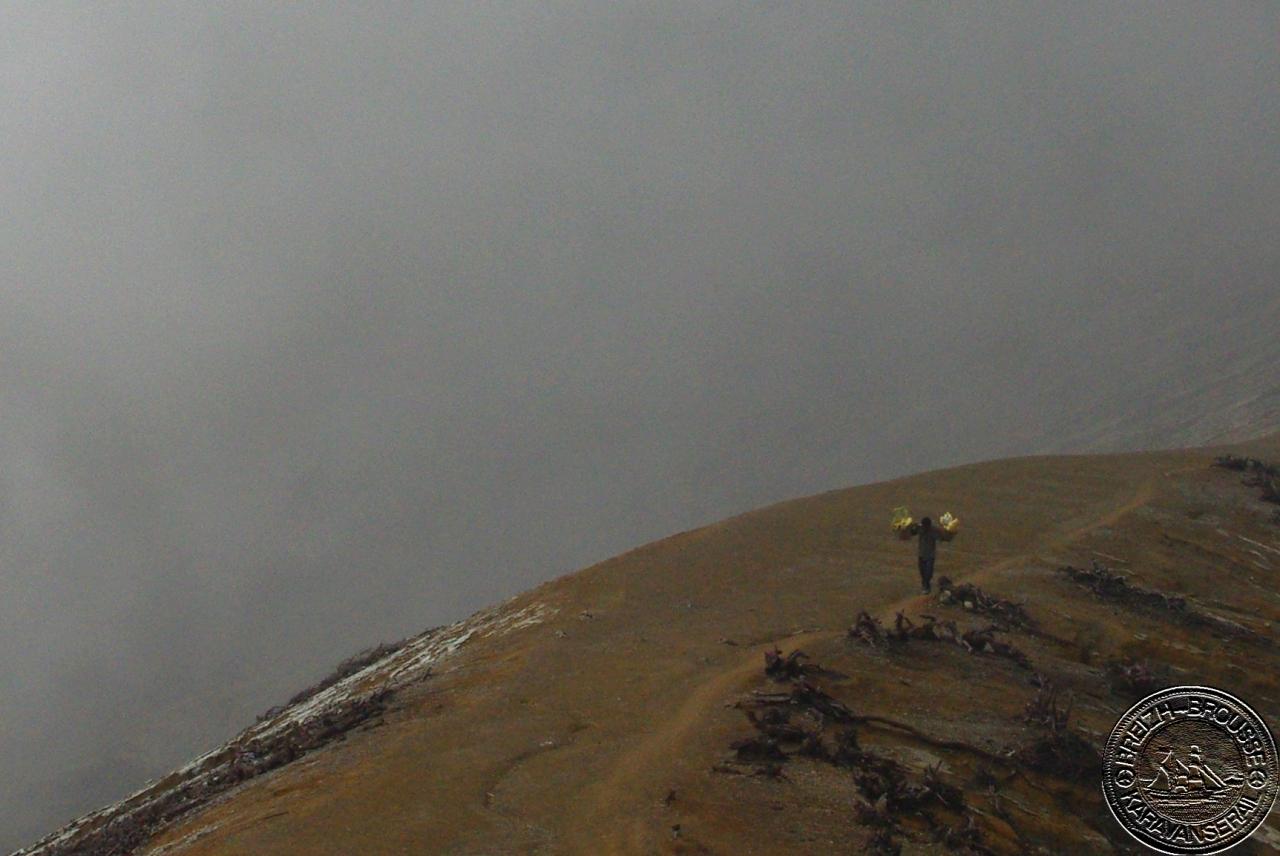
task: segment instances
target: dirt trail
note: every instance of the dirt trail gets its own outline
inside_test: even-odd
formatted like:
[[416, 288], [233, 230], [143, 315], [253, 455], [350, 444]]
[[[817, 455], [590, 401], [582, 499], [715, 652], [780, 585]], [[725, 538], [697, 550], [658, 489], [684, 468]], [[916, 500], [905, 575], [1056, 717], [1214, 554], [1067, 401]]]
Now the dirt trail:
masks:
[[[744, 692], [761, 672], [760, 650], [753, 649], [734, 665], [700, 684], [680, 707], [653, 732], [643, 737], [619, 757], [609, 774], [581, 801], [578, 816], [566, 824], [575, 837], [569, 844], [573, 852], [597, 854], [631, 854], [657, 852], [657, 846], [648, 840], [649, 827], [640, 816], [614, 829], [610, 837], [601, 839], [603, 823], [598, 822], [611, 813], [617, 815], [617, 806], [635, 794], [636, 783], [646, 781], [647, 773], [656, 769], [672, 769], [692, 735], [718, 705]], [[974, 583], [989, 580], [1002, 572], [1034, 560], [1043, 553], [1060, 549], [1100, 528], [1113, 525], [1127, 515], [1149, 503], [1155, 495], [1158, 482], [1175, 474], [1204, 468], [1199, 464], [1170, 470], [1142, 482], [1131, 498], [1094, 520], [1066, 532], [1051, 535], [1032, 549], [986, 565], [957, 581]], [[791, 649], [842, 636], [846, 630], [807, 632], [775, 640], [778, 645]], [[921, 594], [880, 605], [875, 610], [882, 620], [891, 620], [897, 612], [924, 605], [928, 600]]]

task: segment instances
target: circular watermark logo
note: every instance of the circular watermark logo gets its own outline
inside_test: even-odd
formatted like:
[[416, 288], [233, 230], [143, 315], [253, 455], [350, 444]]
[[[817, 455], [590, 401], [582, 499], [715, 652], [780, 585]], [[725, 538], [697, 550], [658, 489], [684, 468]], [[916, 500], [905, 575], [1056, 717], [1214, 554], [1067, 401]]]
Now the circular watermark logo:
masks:
[[1197, 685], [1163, 689], [1138, 702], [1118, 720], [1107, 742], [1104, 754], [1103, 790], [1107, 804], [1120, 825], [1137, 840], [1159, 852], [1171, 854], [1209, 854], [1223, 851], [1249, 836], [1266, 818], [1280, 789], [1280, 773], [1274, 741], [1262, 719], [1244, 703], [1222, 690]]

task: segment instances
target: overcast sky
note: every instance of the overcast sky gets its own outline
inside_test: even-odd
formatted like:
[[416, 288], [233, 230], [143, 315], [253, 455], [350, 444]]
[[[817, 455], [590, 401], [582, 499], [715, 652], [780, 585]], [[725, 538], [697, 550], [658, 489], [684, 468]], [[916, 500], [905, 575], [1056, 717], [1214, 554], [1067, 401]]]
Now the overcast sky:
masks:
[[1146, 398], [1275, 346], [1280, 240], [1280, 8], [1273, 4], [908, 4], [740, 2], [466, 3], [442, 4], [9, 4], [0, 13], [0, 248], [0, 846], [17, 846], [211, 746], [357, 649], [448, 621], [539, 582], [654, 538], [786, 497], [963, 461], [1051, 448], [1100, 419], [1157, 419]]

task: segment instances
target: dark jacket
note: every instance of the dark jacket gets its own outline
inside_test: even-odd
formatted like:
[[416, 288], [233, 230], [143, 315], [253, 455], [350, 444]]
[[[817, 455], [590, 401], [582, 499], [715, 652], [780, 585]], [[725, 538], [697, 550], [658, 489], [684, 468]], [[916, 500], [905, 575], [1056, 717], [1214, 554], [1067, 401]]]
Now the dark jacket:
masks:
[[918, 544], [918, 557], [924, 559], [933, 559], [936, 555], [936, 545], [938, 541], [949, 541], [952, 534], [935, 525], [927, 529], [917, 524], [913, 524], [910, 530], [912, 534], [917, 536]]
[[918, 556], [921, 558], [931, 559], [935, 557], [936, 553], [936, 544], [939, 539], [939, 529], [935, 527], [931, 527], [928, 529], [921, 528], [918, 534]]

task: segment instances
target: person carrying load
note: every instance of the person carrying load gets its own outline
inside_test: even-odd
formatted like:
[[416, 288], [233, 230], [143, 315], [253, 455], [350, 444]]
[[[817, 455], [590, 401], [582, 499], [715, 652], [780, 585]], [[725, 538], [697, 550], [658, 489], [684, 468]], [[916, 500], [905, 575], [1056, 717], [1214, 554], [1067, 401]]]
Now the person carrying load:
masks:
[[918, 564], [923, 594], [931, 594], [931, 581], [933, 576], [937, 541], [951, 541], [958, 529], [959, 521], [949, 512], [944, 513], [936, 527], [930, 517], [925, 517], [916, 525], [905, 506], [894, 509], [892, 527], [901, 540], [907, 540], [915, 536], [918, 541]]

